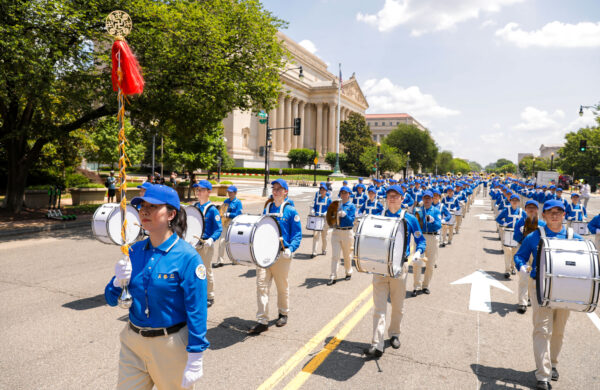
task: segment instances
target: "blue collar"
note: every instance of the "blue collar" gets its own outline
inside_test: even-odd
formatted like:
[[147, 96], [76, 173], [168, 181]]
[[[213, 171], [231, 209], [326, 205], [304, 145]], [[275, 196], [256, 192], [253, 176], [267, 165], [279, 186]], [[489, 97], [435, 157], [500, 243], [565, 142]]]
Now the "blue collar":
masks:
[[[175, 233], [174, 232], [171, 236], [156, 248], [158, 250], [165, 253], [168, 253], [177, 242], [179, 240], [179, 236]], [[150, 239], [148, 238], [144, 249], [147, 250], [153, 249]]]

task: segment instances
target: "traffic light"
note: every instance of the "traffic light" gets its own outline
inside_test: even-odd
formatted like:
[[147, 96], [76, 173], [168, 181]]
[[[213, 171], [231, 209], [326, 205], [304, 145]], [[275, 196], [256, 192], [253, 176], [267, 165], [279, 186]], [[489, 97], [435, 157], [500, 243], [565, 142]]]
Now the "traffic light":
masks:
[[586, 151], [587, 147], [587, 140], [580, 140], [579, 150], [582, 152]]
[[293, 134], [294, 136], [298, 136], [301, 135], [301, 129], [300, 131], [301, 123], [301, 118], [295, 118], [294, 121], [294, 125]]
[[272, 131], [269, 129], [267, 129], [267, 141], [271, 141], [272, 139]]

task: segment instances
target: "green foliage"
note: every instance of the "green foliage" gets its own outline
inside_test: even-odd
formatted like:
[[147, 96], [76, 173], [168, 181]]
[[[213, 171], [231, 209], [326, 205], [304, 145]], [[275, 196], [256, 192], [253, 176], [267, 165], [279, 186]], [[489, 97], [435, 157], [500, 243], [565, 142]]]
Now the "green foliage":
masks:
[[[344, 153], [340, 153], [339, 156], [339, 162], [340, 170], [343, 172], [348, 172], [348, 158], [346, 154]], [[325, 162], [331, 166], [333, 168], [335, 167], [336, 163], [336, 153], [334, 152], [328, 152], [325, 157]]]
[[360, 158], [367, 148], [374, 145], [371, 131], [363, 115], [356, 113], [351, 113], [348, 118], [340, 123], [340, 141], [344, 146], [344, 152], [347, 158], [344, 170], [346, 172], [362, 175], [368, 175], [369, 171], [365, 167]]
[[459, 172], [465, 174], [471, 171], [470, 165], [469, 164], [466, 160], [458, 158], [453, 158], [451, 164], [452, 168], [451, 171], [455, 174]]
[[480, 164], [475, 161], [468, 161], [469, 167], [470, 165], [470, 170], [474, 172], [480, 172], [484, 169], [483, 168]]
[[[501, 158], [495, 162], [489, 164], [484, 168], [487, 173], [497, 173], [495, 174], [504, 173], [516, 173], [517, 166], [511, 161], [507, 159]], [[536, 170], [538, 170], [537, 168], [536, 166]]]
[[[565, 135], [566, 143], [558, 152], [561, 158], [558, 164], [561, 171], [570, 174], [574, 173], [576, 178], [582, 176], [597, 176], [600, 171], [600, 115], [597, 119], [599, 126], [593, 127], [588, 127], [580, 129], [576, 132], [571, 132]], [[587, 140], [587, 150], [582, 153], [579, 149], [579, 141], [584, 139]], [[556, 159], [554, 164], [557, 165]]]
[[[88, 135], [90, 143], [84, 152], [86, 159], [113, 167], [118, 165], [119, 155], [119, 151], [118, 147], [120, 143], [118, 137], [118, 133], [120, 126], [116, 117], [112, 116], [103, 118], [91, 124]], [[128, 165], [137, 165], [142, 161], [146, 148], [141, 131], [134, 128], [131, 124], [129, 118], [124, 119], [125, 135], [128, 142], [126, 145], [126, 151], [129, 161]]]
[[[548, 171], [550, 167], [550, 159], [535, 157], [535, 167], [533, 163], [533, 156], [526, 156], [520, 161], [518, 166], [519, 170], [524, 176], [528, 177], [533, 175], [533, 168], [536, 171]], [[554, 161], [554, 168], [558, 167], [557, 166], [557, 160]]]
[[384, 138], [384, 143], [397, 149], [401, 155], [405, 155], [410, 151], [410, 166], [416, 169], [419, 165], [424, 170], [431, 170], [434, 166], [438, 152], [438, 148], [429, 131], [423, 131], [413, 125], [403, 124], [399, 124], [396, 129], [392, 131], [389, 135]]
[[[253, 168], [235, 167], [227, 170], [227, 173], [235, 173], [258, 174], [264, 174], [265, 170], [262, 168]], [[283, 175], [304, 174], [314, 174], [314, 169], [292, 168], [282, 168], [281, 170]], [[332, 173], [332, 170], [317, 170], [317, 175], [328, 175]], [[275, 174], [279, 174], [279, 168], [270, 168], [269, 172], [271, 175]], [[335, 153], [334, 155], [333, 160], [335, 164]]]
[[289, 164], [294, 168], [302, 168], [306, 166], [310, 166], [314, 164], [315, 152], [311, 149], [301, 148], [303, 149], [291, 149], [288, 153]]
[[438, 154], [436, 158], [436, 162], [439, 174], [444, 175], [448, 172], [451, 172], [453, 168], [452, 164], [453, 156], [452, 152], [450, 151], [443, 151], [439, 153]]
[[[378, 162], [379, 172], [391, 172], [395, 173], [400, 171], [404, 168], [406, 163], [396, 149], [384, 143], [381, 145], [380, 152], [382, 154], [382, 158]], [[377, 146], [368, 146], [360, 157], [360, 160], [365, 170], [370, 174], [376, 173], [373, 169], [377, 156]]]
[[83, 184], [80, 184], [72, 186], [71, 188], [104, 188], [106, 187], [102, 184], [94, 183], [87, 183]]

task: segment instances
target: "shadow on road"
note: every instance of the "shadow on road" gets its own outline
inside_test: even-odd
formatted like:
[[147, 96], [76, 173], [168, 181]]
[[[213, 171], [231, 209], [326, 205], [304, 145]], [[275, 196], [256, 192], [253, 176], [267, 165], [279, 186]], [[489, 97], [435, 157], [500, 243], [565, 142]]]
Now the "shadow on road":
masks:
[[471, 364], [471, 368], [476, 375], [481, 383], [480, 389], [484, 390], [493, 389], [515, 389], [515, 385], [526, 386], [530, 388], [534, 388], [536, 383], [533, 371], [525, 372], [507, 368], [491, 367], [478, 364]]
[[[503, 272], [485, 270], [486, 273], [495, 279], [499, 281], [504, 282], [508, 281], [510, 279], [506, 279]], [[513, 277], [515, 277], [514, 275]]]
[[482, 238], [483, 238], [487, 240], [496, 241], [500, 241], [500, 238], [498, 237], [483, 236]]
[[207, 339], [210, 341], [210, 350], [217, 350], [227, 348], [241, 342], [243, 342], [250, 337], [247, 333], [250, 328], [256, 324], [256, 321], [242, 319], [238, 317], [229, 317], [224, 319], [222, 323], [212, 328], [207, 330]]
[[72, 239], [76, 240], [81, 239], [94, 239], [90, 225], [86, 223], [86, 226], [82, 226], [78, 228], [59, 229], [48, 231], [25, 233], [18, 235], [13, 235], [0, 237], [0, 243], [18, 241], [36, 238], [47, 238], [68, 239]]
[[489, 233], [497, 233], [497, 231], [495, 230], [480, 230], [480, 232]]
[[484, 251], [489, 254], [496, 255], [501, 255], [503, 254], [503, 250], [501, 249], [497, 249], [483, 248]]
[[252, 278], [256, 276], [256, 269], [254, 268], [250, 268], [246, 271], [247, 272], [238, 276], [241, 277]]
[[93, 309], [102, 306], [106, 305], [106, 301], [103, 293], [95, 296], [86, 298], [79, 299], [74, 301], [68, 302], [62, 305], [63, 307], [75, 310], [84, 310]]
[[298, 287], [305, 287], [309, 289], [323, 285], [327, 285], [325, 284], [330, 280], [327, 278], [306, 278], [303, 284], [302, 284]]
[[313, 259], [311, 254], [305, 253], [295, 253], [293, 257], [294, 260], [311, 260]]
[[501, 317], [505, 317], [508, 313], [517, 311], [517, 304], [509, 304], [501, 302], [493, 302], [492, 300], [491, 305], [491, 310], [490, 314], [497, 314], [501, 316]]
[[[315, 371], [312, 375], [317, 375], [338, 381], [346, 381], [351, 378], [361, 370], [366, 360], [363, 354], [363, 349], [367, 348], [371, 345], [367, 343], [361, 343], [343, 340], [338, 346], [324, 361]], [[325, 340], [325, 345], [329, 343], [332, 338], [330, 337]]]

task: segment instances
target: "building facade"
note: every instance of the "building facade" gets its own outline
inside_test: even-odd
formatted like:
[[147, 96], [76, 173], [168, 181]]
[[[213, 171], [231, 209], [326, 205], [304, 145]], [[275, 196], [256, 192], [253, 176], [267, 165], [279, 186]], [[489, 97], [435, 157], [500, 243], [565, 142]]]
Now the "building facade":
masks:
[[379, 142], [400, 124], [407, 124], [415, 126], [421, 130], [425, 131], [427, 129], [410, 115], [403, 113], [396, 114], [368, 114], [364, 116], [371, 130], [373, 137], [373, 141]]
[[544, 158], [550, 158], [554, 154], [554, 158], [559, 158], [558, 150], [564, 146], [565, 145], [546, 145], [542, 144], [539, 149], [540, 152], [539, 157]]
[[[338, 78], [327, 70], [326, 63], [283, 34], [277, 33], [280, 39], [289, 51], [293, 59], [281, 76], [284, 89], [279, 95], [277, 107], [268, 112], [269, 128], [291, 127], [295, 118], [301, 118], [301, 136], [294, 136], [291, 129], [273, 131], [270, 153], [270, 166], [276, 168], [288, 167], [287, 155], [290, 149], [301, 148], [316, 149], [320, 156], [336, 151], [338, 112]], [[223, 122], [228, 154], [235, 160], [235, 166], [264, 168], [264, 148], [266, 140], [266, 125], [260, 123], [254, 113], [235, 110], [226, 117]], [[369, 105], [354, 75], [350, 79], [344, 80], [341, 97], [340, 120], [344, 120], [353, 112], [364, 114]], [[298, 66], [302, 66], [302, 71], [304, 77], [300, 77]], [[340, 144], [340, 153], [343, 148]]]

